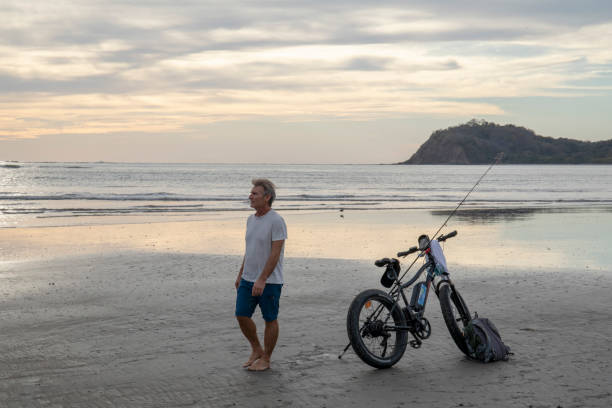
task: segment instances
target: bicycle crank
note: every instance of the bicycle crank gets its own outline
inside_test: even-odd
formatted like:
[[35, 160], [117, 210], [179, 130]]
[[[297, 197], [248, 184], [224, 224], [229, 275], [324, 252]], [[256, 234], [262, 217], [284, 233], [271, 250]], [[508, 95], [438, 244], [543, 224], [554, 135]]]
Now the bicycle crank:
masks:
[[431, 334], [431, 326], [429, 322], [426, 318], [423, 317], [418, 321], [416, 330], [415, 330], [417, 335], [423, 340], [429, 338]]

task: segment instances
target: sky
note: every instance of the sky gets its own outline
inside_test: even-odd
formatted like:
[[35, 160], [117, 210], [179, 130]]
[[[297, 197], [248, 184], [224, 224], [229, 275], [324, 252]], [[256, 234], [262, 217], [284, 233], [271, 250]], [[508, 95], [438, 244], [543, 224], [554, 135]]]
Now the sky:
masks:
[[594, 141], [612, 139], [612, 2], [607, 0], [423, 1], [300, 0], [292, 1], [181, 1], [147, 0], [121, 1], [3, 0], [0, 4], [0, 146], [0, 160], [249, 163], [387, 163], [407, 160], [434, 131], [476, 119], [527, 127], [540, 135]]

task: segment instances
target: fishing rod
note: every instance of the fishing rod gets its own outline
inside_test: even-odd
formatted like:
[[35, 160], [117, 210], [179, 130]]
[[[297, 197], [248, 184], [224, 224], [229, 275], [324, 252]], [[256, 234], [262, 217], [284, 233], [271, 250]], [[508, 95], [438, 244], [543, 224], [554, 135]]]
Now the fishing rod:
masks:
[[[494, 160], [473, 186], [467, 193], [438, 229], [428, 240], [427, 245], [424, 247], [427, 248], [431, 242], [444, 227], [447, 226], [448, 221], [454, 216], [457, 211], [488, 173], [492, 169], [494, 165], [500, 163], [504, 155], [504, 152], [499, 152], [494, 159]], [[415, 264], [419, 257], [417, 257], [410, 265], [405, 271], [399, 279], [399, 280], [403, 279], [406, 274], [412, 267]]]
[[434, 238], [447, 224], [447, 223], [457, 211], [461, 205], [465, 202], [468, 197], [492, 168], [494, 165], [499, 163], [503, 157], [504, 153], [500, 151], [496, 156], [494, 160], [474, 185], [451, 213], [440, 227], [433, 235]]

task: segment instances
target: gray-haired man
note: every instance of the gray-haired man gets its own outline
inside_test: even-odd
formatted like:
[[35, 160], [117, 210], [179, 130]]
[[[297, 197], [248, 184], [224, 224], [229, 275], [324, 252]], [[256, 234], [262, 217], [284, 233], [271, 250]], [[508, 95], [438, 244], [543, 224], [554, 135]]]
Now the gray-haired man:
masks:
[[[283, 265], [284, 243], [287, 238], [287, 232], [286, 225], [282, 217], [271, 208], [276, 195], [274, 184], [266, 179], [253, 179], [253, 187], [249, 196], [250, 205], [256, 212], [247, 219], [246, 246], [244, 259], [235, 283], [237, 291], [236, 310], [235, 314], [242, 332], [251, 345], [252, 351], [250, 356], [243, 366], [252, 371], [263, 371], [270, 368], [270, 358], [277, 341], [279, 332], [279, 327], [277, 319], [281, 290], [283, 283]], [[265, 320], [264, 343], [262, 347], [257, 335], [256, 325], [251, 317], [258, 304]]]

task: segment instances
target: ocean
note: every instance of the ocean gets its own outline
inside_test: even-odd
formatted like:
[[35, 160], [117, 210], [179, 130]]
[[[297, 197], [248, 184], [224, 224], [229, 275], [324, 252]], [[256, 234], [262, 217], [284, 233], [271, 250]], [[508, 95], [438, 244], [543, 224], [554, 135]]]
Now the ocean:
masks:
[[[45, 225], [74, 225], [90, 223], [116, 223], [127, 217], [150, 216], [194, 217], [219, 212], [251, 211], [247, 201], [252, 178], [265, 177], [276, 183], [278, 198], [274, 205], [277, 210], [297, 211], [380, 210], [388, 209], [446, 211], [452, 210], [489, 166], [332, 165], [238, 164], [86, 163], [28, 163], [0, 162], [0, 228]], [[563, 211], [577, 208], [612, 207], [612, 166], [532, 165], [498, 165], [493, 167], [461, 208], [484, 211], [491, 209], [518, 212], [526, 210]]]

